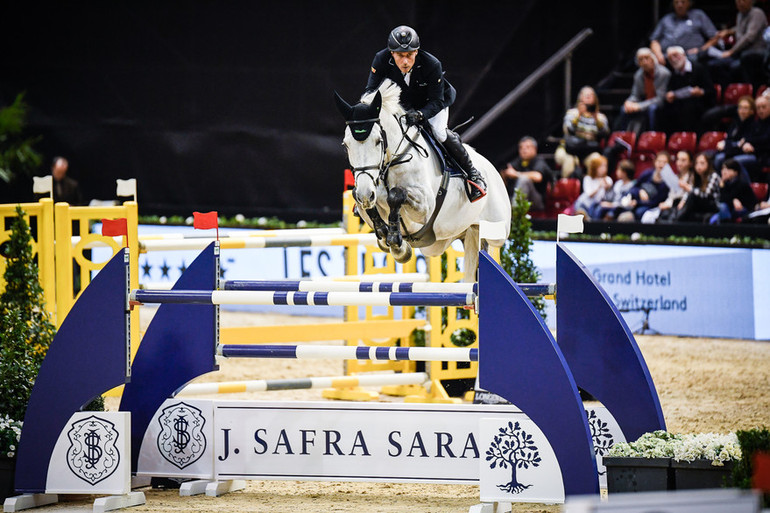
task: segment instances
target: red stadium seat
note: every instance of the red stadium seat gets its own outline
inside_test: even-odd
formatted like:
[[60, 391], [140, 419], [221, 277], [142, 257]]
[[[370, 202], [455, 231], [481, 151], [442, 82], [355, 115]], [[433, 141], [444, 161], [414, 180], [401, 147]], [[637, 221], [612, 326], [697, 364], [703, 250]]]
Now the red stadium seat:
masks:
[[752, 84], [746, 83], [732, 83], [727, 86], [724, 91], [722, 97], [722, 104], [737, 104], [739, 99], [744, 96], [753, 96], [753, 88]]
[[718, 148], [716, 146], [718, 142], [726, 138], [726, 132], [714, 131], [710, 131], [702, 134], [698, 142], [697, 152], [699, 153], [705, 151], [714, 151]]
[[560, 178], [549, 189], [546, 196], [546, 201], [545, 216], [549, 218], [556, 218], [558, 214], [563, 213], [572, 206], [580, 194], [581, 182], [576, 178]]
[[684, 150], [693, 153], [695, 152], [697, 144], [697, 134], [694, 132], [675, 132], [669, 137], [667, 147], [669, 152], [674, 156], [676, 152]]
[[642, 133], [639, 138], [635, 149], [632, 155], [632, 160], [634, 161], [637, 173], [651, 167], [657, 153], [666, 148], [666, 136], [664, 132], [650, 131]]
[[769, 86], [762, 84], [758, 89], [756, 94], [756, 98], [757, 98], [762, 95], [762, 94], [768, 87]]
[[611, 146], [615, 143], [616, 139], [620, 139], [626, 143], [632, 150], [625, 150], [620, 154], [619, 158], [629, 158], [632, 153], [636, 143], [636, 133], [629, 131], [616, 131], [611, 133], [609, 138], [607, 142], [607, 146]]
[[758, 201], [764, 201], [768, 199], [768, 184], [759, 182], [752, 182], [751, 186]]

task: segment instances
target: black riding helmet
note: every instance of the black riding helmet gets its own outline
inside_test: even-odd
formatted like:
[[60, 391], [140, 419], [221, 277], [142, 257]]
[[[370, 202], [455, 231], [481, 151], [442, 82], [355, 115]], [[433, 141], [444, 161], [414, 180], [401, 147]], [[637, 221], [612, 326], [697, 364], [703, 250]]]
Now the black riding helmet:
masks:
[[415, 30], [408, 26], [402, 25], [392, 30], [389, 35], [388, 40], [388, 49], [393, 52], [408, 52], [420, 49], [420, 40]]

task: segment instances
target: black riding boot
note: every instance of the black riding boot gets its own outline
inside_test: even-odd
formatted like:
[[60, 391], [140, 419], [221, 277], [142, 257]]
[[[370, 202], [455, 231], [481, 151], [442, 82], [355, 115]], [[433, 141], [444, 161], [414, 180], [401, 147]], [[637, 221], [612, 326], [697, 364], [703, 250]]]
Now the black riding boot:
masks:
[[466, 190], [470, 201], [474, 202], [486, 195], [486, 184], [478, 170], [474, 167], [470, 157], [463, 145], [459, 135], [450, 130], [447, 130], [447, 137], [443, 144], [451, 156], [461, 167], [466, 176], [467, 185]]

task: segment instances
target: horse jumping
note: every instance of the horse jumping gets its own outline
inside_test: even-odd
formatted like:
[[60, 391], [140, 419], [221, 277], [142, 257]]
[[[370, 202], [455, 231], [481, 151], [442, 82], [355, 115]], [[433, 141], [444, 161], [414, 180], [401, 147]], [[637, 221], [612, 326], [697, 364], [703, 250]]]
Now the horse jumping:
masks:
[[485, 242], [495, 247], [502, 247], [510, 230], [511, 206], [502, 178], [490, 162], [471, 148], [467, 148], [475, 166], [482, 174], [489, 188], [486, 196], [472, 203], [468, 200], [463, 180], [449, 178], [449, 173], [443, 171], [440, 157], [428, 149], [429, 144], [420, 130], [407, 127], [404, 118], [405, 112], [399, 103], [401, 89], [387, 78], [375, 93], [365, 94], [360, 103], [352, 106], [336, 94], [337, 105], [347, 122], [343, 144], [346, 148], [355, 179], [354, 195], [360, 215], [375, 232], [381, 249], [389, 251], [399, 263], [407, 262], [412, 254], [412, 247], [418, 247], [427, 256], [439, 256], [456, 239], [462, 240], [465, 248], [464, 281], [474, 281], [480, 247], [479, 228], [481, 222], [492, 223], [500, 227], [496, 234]]

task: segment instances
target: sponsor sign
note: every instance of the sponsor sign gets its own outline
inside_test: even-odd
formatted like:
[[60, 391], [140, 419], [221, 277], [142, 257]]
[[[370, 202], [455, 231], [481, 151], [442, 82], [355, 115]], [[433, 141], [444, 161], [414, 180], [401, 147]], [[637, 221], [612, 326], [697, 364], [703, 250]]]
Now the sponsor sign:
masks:
[[130, 492], [130, 414], [126, 412], [76, 412], [60, 434], [51, 457], [47, 476], [46, 493], [122, 494]]

